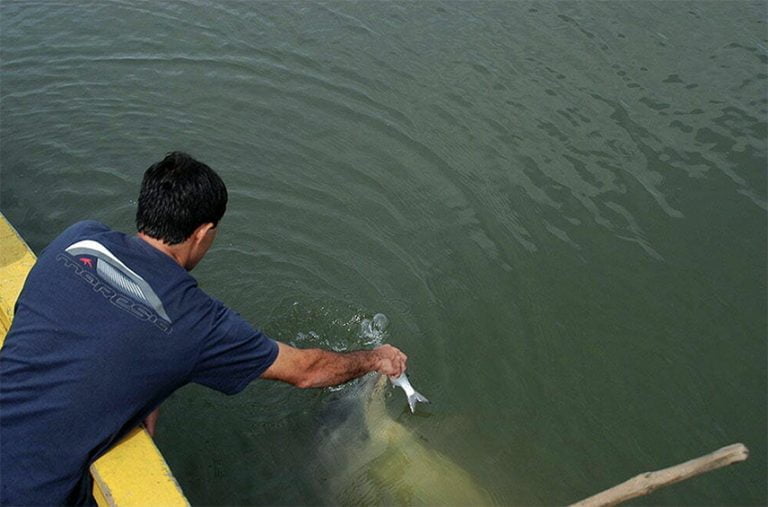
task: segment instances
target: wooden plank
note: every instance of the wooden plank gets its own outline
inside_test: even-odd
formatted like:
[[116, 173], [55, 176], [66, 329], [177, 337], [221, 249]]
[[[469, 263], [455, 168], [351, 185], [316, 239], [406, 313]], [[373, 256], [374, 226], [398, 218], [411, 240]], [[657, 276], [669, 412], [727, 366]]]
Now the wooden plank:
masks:
[[710, 454], [661, 470], [640, 474], [616, 486], [574, 504], [573, 507], [594, 507], [613, 506], [637, 497], [647, 495], [662, 487], [673, 484], [716, 469], [746, 460], [749, 454], [748, 450], [743, 444], [737, 443], [720, 449]]

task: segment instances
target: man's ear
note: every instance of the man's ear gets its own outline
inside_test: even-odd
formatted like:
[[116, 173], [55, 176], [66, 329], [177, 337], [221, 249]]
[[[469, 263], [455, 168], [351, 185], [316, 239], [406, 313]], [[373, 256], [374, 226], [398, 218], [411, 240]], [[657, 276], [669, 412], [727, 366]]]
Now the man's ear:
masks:
[[208, 223], [204, 223], [197, 227], [193, 233], [193, 237], [196, 243], [201, 242], [209, 231], [214, 228], [214, 224], [210, 222]]

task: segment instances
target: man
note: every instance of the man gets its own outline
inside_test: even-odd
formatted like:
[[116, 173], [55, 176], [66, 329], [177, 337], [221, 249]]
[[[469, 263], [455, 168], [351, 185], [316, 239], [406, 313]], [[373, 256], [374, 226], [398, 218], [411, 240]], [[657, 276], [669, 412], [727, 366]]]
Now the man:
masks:
[[185, 154], [176, 151], [146, 170], [140, 191], [136, 221], [138, 234], [130, 237], [91, 220], [70, 226], [41, 253], [20, 294], [13, 323], [0, 354], [0, 505], [93, 503], [88, 466], [126, 433], [150, 415], [148, 427], [153, 430], [156, 409], [172, 392], [191, 381], [233, 395], [257, 378], [280, 380], [303, 388], [336, 385], [374, 370], [394, 377], [405, 370], [407, 356], [392, 346], [340, 354], [318, 349], [297, 349], [273, 340], [252, 327], [236, 313], [202, 291], [188, 273], [201, 261], [213, 242], [226, 207], [227, 193], [224, 183], [212, 169]]

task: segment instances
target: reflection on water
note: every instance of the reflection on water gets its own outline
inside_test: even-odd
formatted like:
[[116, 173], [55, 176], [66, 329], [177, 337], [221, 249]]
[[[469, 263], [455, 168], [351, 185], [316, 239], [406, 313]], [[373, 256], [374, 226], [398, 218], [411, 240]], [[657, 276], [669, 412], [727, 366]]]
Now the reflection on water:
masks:
[[[359, 3], [251, 2], [146, 4], [117, 0], [93, 6], [0, 2], [2, 209], [37, 251], [72, 221], [91, 217], [130, 231], [139, 178], [146, 167], [172, 148], [187, 150], [220, 171], [230, 190], [230, 206], [211, 256], [194, 271], [204, 287], [275, 337], [299, 345], [348, 350], [390, 342], [403, 348], [432, 403], [428, 417], [400, 415], [396, 424], [479, 482], [497, 504], [564, 504], [654, 467], [675, 463], [740, 440], [754, 449], [766, 448], [766, 170], [766, 15], [762, 2], [487, 2]], [[192, 385], [167, 402], [157, 440], [193, 504], [303, 504], [329, 501], [313, 487], [310, 453], [318, 450], [316, 415], [343, 389], [305, 392], [262, 381], [231, 400]], [[746, 465], [654, 495], [656, 504], [765, 503], [765, 455], [755, 452]], [[362, 493], [351, 475], [344, 494]]]

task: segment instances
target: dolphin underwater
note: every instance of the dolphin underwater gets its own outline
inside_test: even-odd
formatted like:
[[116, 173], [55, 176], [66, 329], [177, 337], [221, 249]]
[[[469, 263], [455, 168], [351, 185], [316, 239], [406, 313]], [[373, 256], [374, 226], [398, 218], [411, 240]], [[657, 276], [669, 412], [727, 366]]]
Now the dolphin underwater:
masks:
[[424, 439], [390, 417], [385, 408], [385, 393], [388, 387], [387, 377], [377, 374], [369, 374], [356, 384], [345, 387], [336, 398], [328, 402], [329, 415], [318, 432], [318, 454], [313, 473], [318, 493], [325, 503], [332, 505], [488, 505], [494, 503], [490, 494], [474, 481], [471, 475], [459, 465], [437, 451], [428, 447]]

